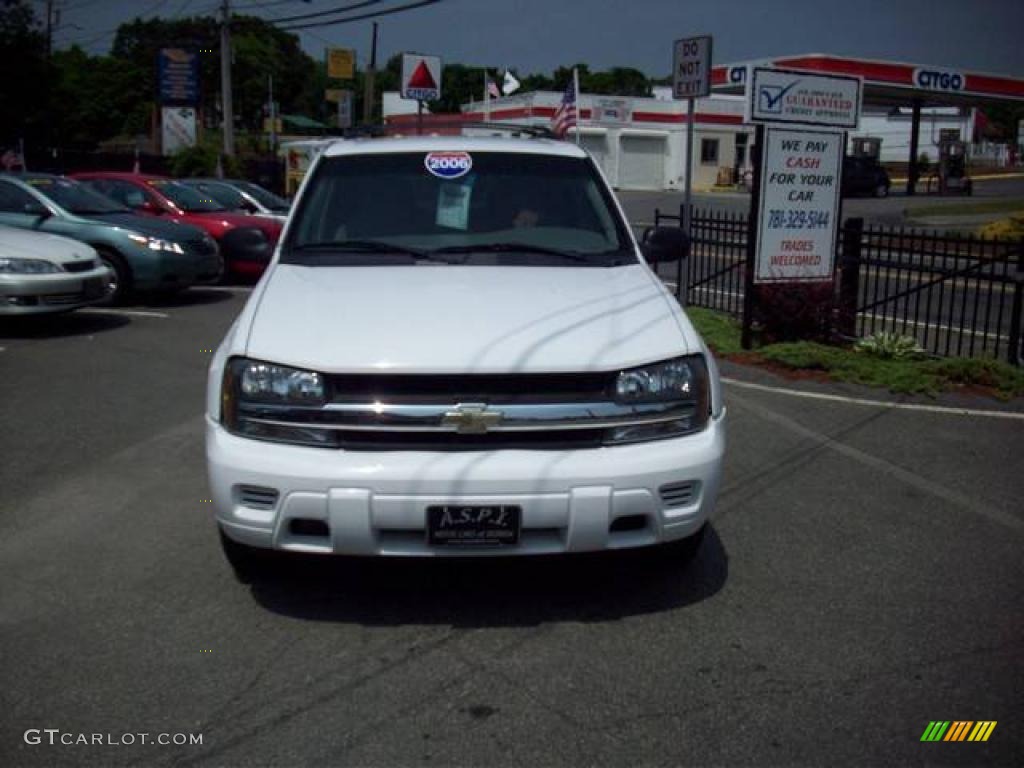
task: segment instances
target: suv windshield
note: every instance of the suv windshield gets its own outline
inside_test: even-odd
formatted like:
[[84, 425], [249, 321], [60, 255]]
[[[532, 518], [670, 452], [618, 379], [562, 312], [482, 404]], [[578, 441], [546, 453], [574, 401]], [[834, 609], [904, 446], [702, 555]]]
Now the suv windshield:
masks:
[[207, 212], [224, 211], [225, 209], [222, 203], [213, 200], [211, 196], [174, 181], [158, 180], [151, 180], [147, 183], [171, 201], [182, 210], [186, 212]]
[[73, 180], [63, 178], [29, 177], [24, 181], [68, 212], [77, 215], [82, 215], [131, 212], [128, 208], [95, 191], [83, 184]]
[[310, 180], [282, 255], [282, 262], [303, 265], [397, 263], [419, 260], [480, 265], [610, 266], [635, 262], [626, 230], [606, 188], [600, 181], [589, 159], [510, 152], [420, 152], [324, 157]]

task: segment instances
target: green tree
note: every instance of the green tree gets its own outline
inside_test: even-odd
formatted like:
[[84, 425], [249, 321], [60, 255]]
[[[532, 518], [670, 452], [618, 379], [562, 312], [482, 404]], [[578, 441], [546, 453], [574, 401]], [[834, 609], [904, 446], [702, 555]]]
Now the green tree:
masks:
[[26, 0], [0, 0], [0, 70], [3, 74], [0, 78], [0, 145], [11, 145], [21, 138], [38, 138], [49, 129], [47, 119], [49, 88], [51, 73], [46, 60], [46, 42], [33, 9]]
[[[259, 18], [247, 16], [235, 16], [232, 21], [232, 46], [234, 55], [232, 68], [233, 104], [236, 120], [241, 126], [259, 129], [268, 95], [268, 77], [273, 76], [275, 98], [282, 114], [295, 113], [314, 115], [319, 111], [323, 96], [322, 81], [318, 81], [316, 62], [301, 50], [297, 36], [281, 30]], [[206, 114], [219, 114], [220, 94], [220, 68], [219, 29], [216, 21], [209, 17], [194, 17], [180, 20], [137, 19], [120, 27], [115, 38], [111, 54], [116, 59], [128, 63], [141, 73], [146, 88], [155, 98], [157, 86], [156, 61], [160, 48], [178, 46], [200, 51], [201, 105]]]

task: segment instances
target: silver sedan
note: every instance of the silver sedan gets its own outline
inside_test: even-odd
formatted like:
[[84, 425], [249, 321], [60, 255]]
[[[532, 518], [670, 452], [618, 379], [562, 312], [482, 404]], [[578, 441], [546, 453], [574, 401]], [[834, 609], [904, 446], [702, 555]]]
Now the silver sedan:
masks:
[[0, 226], [0, 315], [19, 315], [66, 311], [102, 302], [107, 298], [113, 278], [111, 271], [105, 266], [94, 249], [87, 244], [60, 236]]

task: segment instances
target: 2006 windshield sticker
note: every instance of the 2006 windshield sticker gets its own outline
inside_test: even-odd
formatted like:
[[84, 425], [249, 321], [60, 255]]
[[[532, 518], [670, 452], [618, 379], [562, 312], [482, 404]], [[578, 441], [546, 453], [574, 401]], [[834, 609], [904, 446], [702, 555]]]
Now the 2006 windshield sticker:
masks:
[[424, 163], [426, 168], [432, 175], [444, 179], [456, 179], [468, 173], [472, 167], [472, 159], [469, 153], [460, 151], [444, 151], [442, 152], [431, 152], [426, 155]]

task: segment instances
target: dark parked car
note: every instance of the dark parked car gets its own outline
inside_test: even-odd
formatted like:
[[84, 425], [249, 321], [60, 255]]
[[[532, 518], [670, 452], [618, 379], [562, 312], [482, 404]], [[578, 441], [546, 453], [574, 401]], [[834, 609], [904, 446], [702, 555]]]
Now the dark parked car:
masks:
[[886, 197], [889, 193], [891, 182], [888, 172], [878, 161], [872, 158], [847, 156], [844, 160], [842, 188], [843, 197], [851, 196], [866, 195], [878, 197]]

